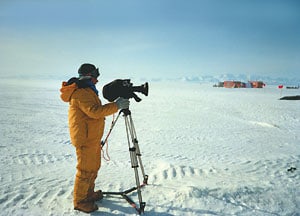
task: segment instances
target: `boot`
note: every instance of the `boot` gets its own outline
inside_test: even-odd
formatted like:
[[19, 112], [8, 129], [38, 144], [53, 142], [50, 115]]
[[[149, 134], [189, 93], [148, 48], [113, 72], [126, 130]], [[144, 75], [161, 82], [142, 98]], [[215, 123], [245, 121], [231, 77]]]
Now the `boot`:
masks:
[[88, 200], [91, 201], [98, 201], [102, 199], [103, 199], [103, 194], [101, 190], [99, 190], [95, 192], [93, 191], [89, 192], [88, 196]]
[[98, 201], [102, 199], [103, 199], [103, 194], [101, 190], [95, 191], [94, 192], [95, 185], [94, 181], [95, 182], [96, 175], [90, 185], [89, 190], [88, 188], [88, 192], [87, 199], [90, 201]]
[[78, 210], [86, 213], [90, 213], [95, 211], [98, 210], [98, 206], [93, 202], [81, 202], [77, 204], [74, 208], [74, 210]]

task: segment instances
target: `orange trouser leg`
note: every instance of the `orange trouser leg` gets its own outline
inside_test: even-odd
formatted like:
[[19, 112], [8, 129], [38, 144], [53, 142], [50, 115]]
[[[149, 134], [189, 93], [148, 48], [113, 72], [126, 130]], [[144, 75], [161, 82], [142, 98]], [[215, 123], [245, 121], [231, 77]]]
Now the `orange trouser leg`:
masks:
[[74, 187], [74, 205], [86, 199], [88, 196], [89, 191], [94, 189], [95, 181], [99, 169], [101, 165], [101, 148], [99, 143], [97, 143], [94, 145], [89, 144], [84, 146], [76, 147], [77, 161], [77, 169]]

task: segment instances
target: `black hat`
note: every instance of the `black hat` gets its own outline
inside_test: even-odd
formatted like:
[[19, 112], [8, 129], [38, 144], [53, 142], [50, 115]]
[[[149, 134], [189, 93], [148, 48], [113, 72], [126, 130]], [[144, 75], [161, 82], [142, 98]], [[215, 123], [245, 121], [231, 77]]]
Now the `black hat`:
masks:
[[79, 77], [87, 76], [91, 76], [95, 78], [96, 78], [100, 75], [99, 73], [99, 69], [95, 67], [95, 65], [87, 63], [83, 63], [85, 64], [82, 64], [78, 70]]

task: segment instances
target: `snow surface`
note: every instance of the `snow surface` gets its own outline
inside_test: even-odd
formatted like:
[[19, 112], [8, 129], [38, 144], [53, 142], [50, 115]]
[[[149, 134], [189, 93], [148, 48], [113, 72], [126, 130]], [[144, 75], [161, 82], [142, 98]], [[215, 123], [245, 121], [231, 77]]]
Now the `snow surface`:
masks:
[[[211, 84], [195, 84], [180, 82], [160, 83], [150, 83], [149, 97], [141, 96], [144, 101], [137, 103], [131, 100], [132, 116], [142, 154], [142, 159], [145, 170], [149, 177], [149, 184], [142, 189], [142, 197], [146, 204], [145, 215], [155, 215], [159, 216], [180, 215], [300, 215], [300, 183], [299, 179], [300, 161], [299, 135], [300, 123], [300, 102], [277, 100], [282, 96], [300, 94], [298, 90], [279, 90], [274, 86], [268, 86], [264, 89], [235, 89], [213, 88]], [[1, 170], [0, 183], [0, 215], [87, 215], [73, 210], [72, 195], [76, 162], [75, 151], [70, 142], [67, 121], [68, 104], [61, 102], [59, 96], [60, 81], [2, 80], [0, 82], [0, 122], [1, 126], [0, 153]], [[107, 162], [103, 160], [96, 183], [96, 187], [105, 191], [122, 191], [135, 186], [134, 172], [131, 167], [123, 117], [121, 115], [109, 139], [108, 151], [112, 161]], [[91, 215], [136, 215], [136, 211], [122, 198], [107, 196], [102, 201], [98, 202], [99, 210]], [[113, 117], [108, 117], [106, 123], [106, 135]], [[137, 195], [134, 191], [130, 197], [138, 203]], [[297, 169], [293, 172], [286, 171], [292, 167]], [[99, 89], [106, 83], [101, 83], [97, 85]]]

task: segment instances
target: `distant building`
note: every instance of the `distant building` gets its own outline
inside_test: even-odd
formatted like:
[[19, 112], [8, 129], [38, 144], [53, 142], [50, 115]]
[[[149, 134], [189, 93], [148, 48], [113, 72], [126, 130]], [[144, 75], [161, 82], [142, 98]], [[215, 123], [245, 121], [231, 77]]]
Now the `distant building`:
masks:
[[250, 85], [251, 83], [252, 88], [262, 88], [266, 85], [261, 81], [249, 81]]
[[246, 83], [239, 81], [224, 81], [224, 87], [227, 88], [244, 88], [246, 87]]
[[299, 89], [299, 85], [297, 86], [286, 86], [286, 89]]
[[218, 84], [214, 84], [213, 87], [224, 87], [224, 82], [219, 82]]
[[[250, 81], [247, 83], [246, 83], [239, 81], [224, 81], [223, 84], [224, 87], [227, 88], [262, 88], [266, 85], [261, 81]], [[217, 86], [220, 87], [222, 86]]]

